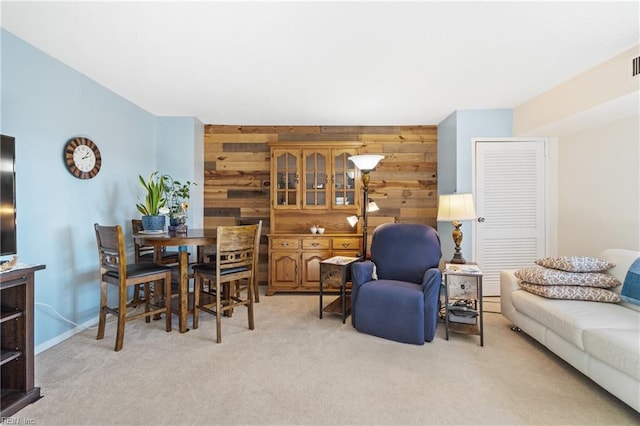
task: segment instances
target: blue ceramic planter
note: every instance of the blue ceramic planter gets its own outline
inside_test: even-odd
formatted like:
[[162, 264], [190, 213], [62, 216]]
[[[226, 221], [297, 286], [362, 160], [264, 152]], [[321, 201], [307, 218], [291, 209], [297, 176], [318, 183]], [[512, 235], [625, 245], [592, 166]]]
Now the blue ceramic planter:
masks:
[[158, 216], [142, 216], [142, 221], [143, 229], [149, 231], [155, 231], [164, 230], [165, 222], [166, 217], [163, 215]]

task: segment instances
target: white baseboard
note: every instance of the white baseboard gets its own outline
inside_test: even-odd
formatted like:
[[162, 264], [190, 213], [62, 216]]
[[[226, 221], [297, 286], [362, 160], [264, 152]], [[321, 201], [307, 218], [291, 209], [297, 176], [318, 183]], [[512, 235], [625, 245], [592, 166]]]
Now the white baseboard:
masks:
[[76, 334], [77, 334], [93, 326], [96, 326], [98, 322], [98, 317], [85, 322], [78, 326], [40, 344], [35, 346], [34, 350], [36, 355], [60, 343]]

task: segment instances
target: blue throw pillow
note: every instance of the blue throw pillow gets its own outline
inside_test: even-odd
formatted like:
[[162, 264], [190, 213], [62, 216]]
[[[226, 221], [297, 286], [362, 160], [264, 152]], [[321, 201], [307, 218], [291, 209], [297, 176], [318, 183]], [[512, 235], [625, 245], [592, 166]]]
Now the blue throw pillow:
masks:
[[640, 305], [640, 257], [633, 262], [626, 275], [620, 295], [623, 301], [634, 304]]

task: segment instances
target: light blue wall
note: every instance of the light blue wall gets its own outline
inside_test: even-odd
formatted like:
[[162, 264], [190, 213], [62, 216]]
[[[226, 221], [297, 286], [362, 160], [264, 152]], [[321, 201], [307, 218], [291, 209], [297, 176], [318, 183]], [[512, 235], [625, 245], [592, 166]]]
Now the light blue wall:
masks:
[[[191, 188], [191, 197], [187, 222], [188, 226], [194, 228], [203, 228], [203, 192], [204, 154], [203, 150], [204, 126], [196, 117], [159, 117], [156, 122], [157, 136], [157, 168], [166, 174], [170, 174], [173, 178], [181, 182], [191, 181], [197, 184]], [[195, 254], [195, 249], [190, 251]]]
[[513, 134], [513, 109], [489, 109], [487, 110], [465, 110], [457, 111], [457, 146], [456, 161], [457, 165], [456, 186], [456, 192], [463, 193], [471, 192], [472, 188], [472, 146], [471, 142], [472, 138], [485, 137], [511, 137]]
[[[513, 109], [488, 109], [486, 110], [459, 110], [450, 115], [438, 125], [438, 194], [467, 193], [472, 191], [472, 138], [489, 137], [511, 137], [513, 125]], [[452, 258], [454, 251], [454, 245], [452, 237], [453, 227], [450, 222], [438, 222], [438, 231], [441, 237], [443, 258], [448, 261]], [[462, 250], [463, 257], [468, 261], [473, 260], [471, 250], [473, 244], [471, 232], [471, 222], [464, 222], [461, 229], [464, 235]]]
[[438, 180], [438, 194], [447, 194], [454, 193], [456, 189], [457, 161], [456, 162], [457, 144], [457, 112], [453, 112], [444, 120], [438, 126], [438, 150], [437, 148], [438, 158], [437, 172]]
[[[78, 324], [93, 324], [98, 314], [99, 297], [97, 253], [93, 223], [122, 224], [129, 249], [132, 253], [130, 218], [139, 217], [135, 205], [142, 191], [137, 178], [138, 174], [147, 174], [161, 164], [176, 164], [176, 173], [184, 170], [181, 162], [172, 161], [158, 145], [167, 139], [166, 135], [178, 133], [182, 153], [192, 157], [184, 160], [185, 164], [193, 164], [193, 137], [199, 136], [194, 119], [187, 118], [176, 120], [156, 117], [33, 47], [3, 29], [1, 35], [1, 116], [0, 132], [16, 137], [18, 253], [20, 263], [45, 264], [47, 269], [37, 272], [36, 281], [35, 336], [36, 350], [43, 350], [73, 334], [75, 326], [59, 318], [46, 304], [51, 306], [62, 316]], [[78, 180], [65, 169], [62, 157], [65, 142], [75, 136], [84, 136], [94, 141], [101, 151], [103, 162], [99, 174], [91, 180]]]

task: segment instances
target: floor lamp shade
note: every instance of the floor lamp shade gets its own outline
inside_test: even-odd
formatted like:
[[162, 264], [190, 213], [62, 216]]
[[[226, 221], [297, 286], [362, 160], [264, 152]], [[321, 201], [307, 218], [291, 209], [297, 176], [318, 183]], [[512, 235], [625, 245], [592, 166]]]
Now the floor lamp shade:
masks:
[[348, 159], [353, 162], [358, 169], [362, 171], [370, 171], [374, 169], [380, 160], [381, 160], [385, 157], [383, 155], [369, 154], [362, 155], [358, 155], [349, 157]]
[[473, 201], [473, 197], [471, 193], [465, 193], [461, 194], [456, 194], [440, 195], [439, 199], [439, 203], [437, 221], [451, 221], [454, 227], [454, 230], [452, 235], [455, 246], [455, 251], [454, 256], [450, 262], [453, 263], [466, 263], [461, 253], [461, 246], [463, 235], [460, 229], [461, 225], [460, 221], [469, 220], [474, 220], [477, 218]]

